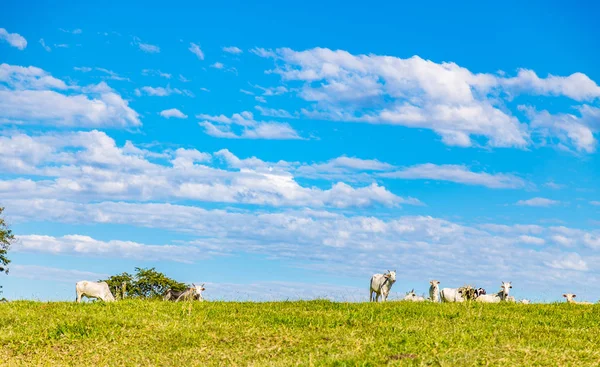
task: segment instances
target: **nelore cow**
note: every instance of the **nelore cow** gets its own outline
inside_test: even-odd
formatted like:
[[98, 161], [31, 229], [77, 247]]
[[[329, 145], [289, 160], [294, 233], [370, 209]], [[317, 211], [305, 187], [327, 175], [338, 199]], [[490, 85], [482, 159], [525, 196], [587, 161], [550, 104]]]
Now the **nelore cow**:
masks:
[[191, 300], [196, 300], [203, 301], [202, 293], [205, 289], [203, 284], [199, 286], [192, 284], [192, 287], [187, 288], [186, 290], [180, 291], [175, 291], [171, 289], [168, 289], [163, 296], [163, 300], [167, 301], [172, 300], [170, 301]]
[[381, 298], [386, 301], [392, 286], [396, 280], [396, 271], [389, 271], [385, 274], [374, 274], [371, 279], [370, 286], [370, 301], [376, 302]]
[[105, 302], [112, 302], [116, 300], [113, 295], [110, 291], [108, 284], [105, 282], [80, 281], [76, 283], [76, 293], [77, 295], [76, 302], [80, 303], [83, 296], [89, 298], [93, 298], [100, 299]]

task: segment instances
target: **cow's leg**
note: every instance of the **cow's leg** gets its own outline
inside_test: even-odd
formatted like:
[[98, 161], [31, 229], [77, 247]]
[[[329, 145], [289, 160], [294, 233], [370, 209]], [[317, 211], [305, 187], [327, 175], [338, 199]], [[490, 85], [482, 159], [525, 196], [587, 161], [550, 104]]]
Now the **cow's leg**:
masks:
[[373, 302], [373, 290], [371, 289], [369, 293], [369, 302]]
[[77, 300], [76, 298], [77, 303], [80, 303], [81, 302], [82, 294], [81, 292], [77, 291]]

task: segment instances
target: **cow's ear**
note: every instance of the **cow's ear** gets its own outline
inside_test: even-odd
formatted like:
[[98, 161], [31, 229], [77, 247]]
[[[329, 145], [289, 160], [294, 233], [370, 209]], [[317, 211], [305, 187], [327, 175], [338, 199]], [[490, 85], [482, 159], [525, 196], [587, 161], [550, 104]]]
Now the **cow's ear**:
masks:
[[576, 296], [576, 294], [573, 294], [573, 298], [577, 297]]
[[562, 294], [564, 295], [562, 296], [566, 298], [568, 296], [566, 294]]

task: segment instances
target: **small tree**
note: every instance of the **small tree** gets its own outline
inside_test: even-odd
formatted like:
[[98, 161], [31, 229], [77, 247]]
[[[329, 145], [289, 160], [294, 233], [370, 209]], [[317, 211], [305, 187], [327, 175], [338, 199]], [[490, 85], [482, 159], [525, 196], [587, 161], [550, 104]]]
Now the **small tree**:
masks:
[[[0, 273], [4, 272], [4, 273], [8, 274], [9, 270], [8, 265], [10, 261], [7, 256], [10, 245], [14, 242], [15, 238], [12, 232], [7, 225], [5, 220], [2, 216], [3, 210], [4, 212], [4, 207], [0, 207]], [[2, 287], [0, 285], [0, 290]]]
[[10, 261], [7, 256], [7, 254], [11, 244], [14, 242], [15, 238], [8, 226], [4, 218], [2, 218], [2, 214], [4, 210], [4, 207], [0, 207], [0, 272], [9, 273], [8, 265]]
[[168, 289], [172, 289], [176, 291], [181, 291], [187, 288], [185, 284], [170, 278], [152, 268], [141, 268], [135, 267], [135, 275], [124, 273], [112, 276], [106, 280], [112, 292], [116, 292], [115, 296], [119, 295], [123, 282], [127, 283], [127, 296], [134, 298], [157, 298], [162, 296]]

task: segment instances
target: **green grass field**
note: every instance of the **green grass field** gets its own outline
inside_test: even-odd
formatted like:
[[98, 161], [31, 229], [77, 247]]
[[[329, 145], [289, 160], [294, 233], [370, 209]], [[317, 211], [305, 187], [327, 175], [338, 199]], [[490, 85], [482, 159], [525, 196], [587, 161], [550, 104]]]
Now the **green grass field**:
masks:
[[471, 365], [520, 365], [575, 366], [596, 365], [600, 364], [600, 306], [557, 304], [535, 305], [503, 304], [445, 304], [390, 302], [384, 304], [354, 303], [336, 303], [324, 301], [258, 303], [211, 302], [175, 303], [127, 300], [111, 304], [97, 303], [78, 304], [62, 302], [48, 303], [23, 301], [0, 304], [0, 364], [5, 365], [136, 365], [295, 366], [325, 365], [342, 366], [418, 365], [464, 366]]

